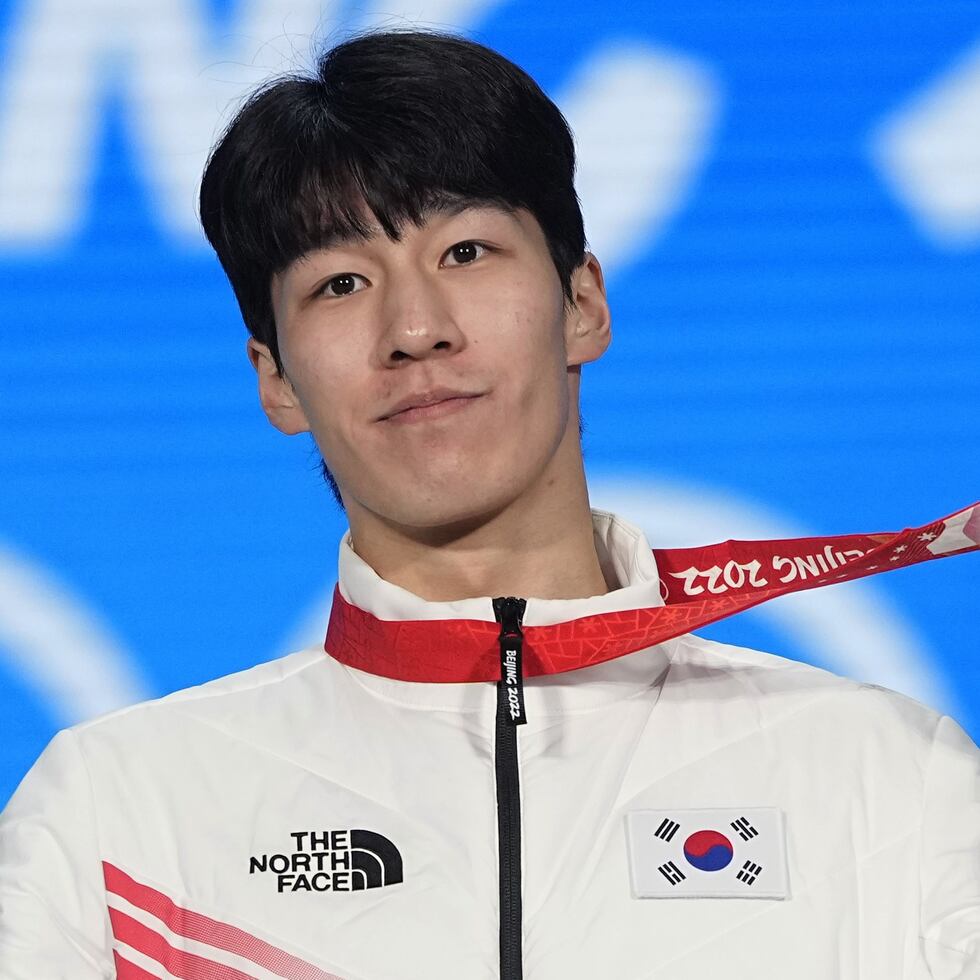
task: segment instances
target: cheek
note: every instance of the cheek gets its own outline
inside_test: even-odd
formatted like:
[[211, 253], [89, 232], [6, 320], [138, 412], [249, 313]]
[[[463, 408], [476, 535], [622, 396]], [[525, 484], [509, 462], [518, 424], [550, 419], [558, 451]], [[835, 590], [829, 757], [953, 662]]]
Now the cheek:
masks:
[[345, 426], [344, 407], [350, 408], [354, 401], [354, 395], [350, 389], [354, 375], [340, 352], [315, 349], [310, 345], [310, 349], [292, 350], [293, 360], [298, 366], [295, 372], [291, 375], [298, 398], [315, 437], [323, 450], [326, 445], [335, 445], [339, 434]]
[[520, 340], [514, 344], [500, 367], [504, 386], [511, 387], [514, 415], [506, 423], [508, 427], [515, 426], [522, 434], [521, 438], [530, 445], [538, 446], [541, 440], [550, 445], [556, 434], [564, 429], [567, 419], [569, 400], [568, 380], [561, 331], [553, 329], [550, 324], [522, 320], [518, 325], [520, 329]]
[[542, 383], [551, 384], [566, 371], [566, 354], [564, 336], [564, 323], [561, 303], [552, 296], [538, 290], [530, 295], [525, 294], [518, 297], [511, 314], [511, 324], [508, 341], [514, 356], [519, 355]]

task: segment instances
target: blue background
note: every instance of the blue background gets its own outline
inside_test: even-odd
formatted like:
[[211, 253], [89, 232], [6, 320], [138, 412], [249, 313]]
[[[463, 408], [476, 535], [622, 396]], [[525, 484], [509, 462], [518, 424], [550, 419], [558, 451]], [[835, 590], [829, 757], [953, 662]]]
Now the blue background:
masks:
[[[766, 509], [815, 534], [894, 530], [942, 516], [980, 498], [980, 235], [953, 248], [928, 236], [875, 167], [867, 146], [874, 127], [980, 42], [980, 6], [972, 3], [730, 3], [702, 0], [676, 5], [520, 0], [489, 7], [470, 33], [522, 64], [556, 98], [588, 53], [608, 41], [635, 40], [697, 60], [717, 79], [723, 97], [704, 158], [677, 213], [618, 264], [608, 283], [614, 318], [614, 343], [601, 362], [584, 369], [587, 472], [605, 485], [622, 477], [698, 485]], [[0, 494], [0, 542], [46, 570], [109, 627], [143, 679], [145, 695], [169, 692], [277, 656], [290, 629], [332, 583], [343, 519], [322, 482], [307, 437], [287, 440], [269, 427], [259, 409], [237, 306], [212, 254], [161, 229], [134, 144], [121, 81], [105, 86], [78, 229], [42, 250], [0, 243]], [[927, 642], [936, 670], [956, 691], [959, 721], [980, 736], [980, 674], [975, 641], [978, 559], [973, 555], [918, 567], [873, 580]], [[55, 729], [68, 723], [0, 652], [0, 803], [6, 798]], [[792, 656], [802, 655], [791, 641], [748, 613], [706, 631], [710, 635]], [[0, 66], [29, 3], [0, 1]], [[216, 37], [232, 23], [238, 4], [201, 4]]]

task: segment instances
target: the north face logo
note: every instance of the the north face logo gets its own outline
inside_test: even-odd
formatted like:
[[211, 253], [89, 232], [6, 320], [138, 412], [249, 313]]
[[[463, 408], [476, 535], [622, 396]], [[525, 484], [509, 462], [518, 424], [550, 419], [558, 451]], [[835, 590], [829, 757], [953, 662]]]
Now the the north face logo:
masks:
[[341, 892], [380, 887], [400, 883], [403, 879], [402, 857], [394, 844], [381, 834], [363, 829], [292, 832], [293, 848], [291, 852], [261, 854], [250, 856], [249, 874], [270, 873], [276, 875], [278, 892], [314, 891], [321, 892], [332, 891]]

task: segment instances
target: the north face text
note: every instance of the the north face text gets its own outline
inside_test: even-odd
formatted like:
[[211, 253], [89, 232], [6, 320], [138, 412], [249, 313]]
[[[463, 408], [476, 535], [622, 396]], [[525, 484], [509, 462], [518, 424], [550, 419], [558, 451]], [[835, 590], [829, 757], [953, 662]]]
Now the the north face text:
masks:
[[354, 829], [291, 832], [292, 850], [250, 856], [249, 874], [271, 873], [276, 877], [278, 893], [304, 891], [327, 892], [346, 892], [400, 883], [403, 879], [402, 858], [392, 841], [373, 831]]

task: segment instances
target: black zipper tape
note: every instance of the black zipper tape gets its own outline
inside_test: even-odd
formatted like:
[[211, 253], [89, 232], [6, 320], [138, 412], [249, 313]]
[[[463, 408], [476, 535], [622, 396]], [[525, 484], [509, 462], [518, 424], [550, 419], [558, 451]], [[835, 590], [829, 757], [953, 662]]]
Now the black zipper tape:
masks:
[[508, 597], [493, 600], [495, 616], [502, 625], [500, 636], [501, 662], [501, 679], [498, 683], [495, 728], [495, 772], [496, 780], [499, 868], [499, 938], [500, 980], [523, 980], [522, 935], [521, 803], [517, 735], [517, 725], [527, 722], [523, 694], [521, 651], [521, 621], [526, 603], [523, 599]]

